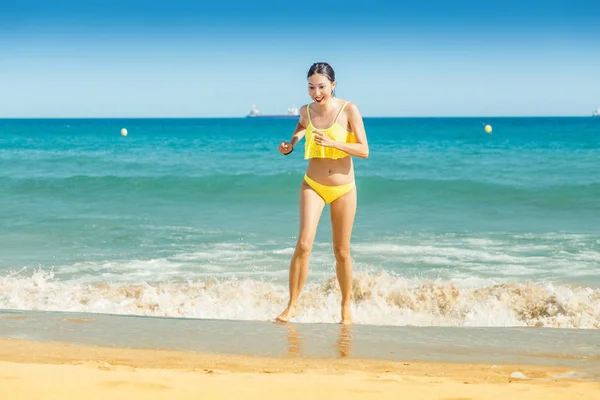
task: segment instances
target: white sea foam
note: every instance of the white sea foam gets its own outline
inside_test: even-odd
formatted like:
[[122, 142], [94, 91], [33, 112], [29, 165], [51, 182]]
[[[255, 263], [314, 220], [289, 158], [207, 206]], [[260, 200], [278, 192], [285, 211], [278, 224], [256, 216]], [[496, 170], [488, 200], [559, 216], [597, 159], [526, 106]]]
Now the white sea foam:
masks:
[[[357, 273], [353, 283], [353, 310], [356, 323], [380, 325], [463, 326], [526, 326], [600, 329], [600, 289], [562, 285], [534, 283], [495, 283], [488, 281], [458, 280], [454, 282], [442, 280], [408, 279], [384, 273], [375, 274]], [[271, 320], [285, 307], [288, 293], [286, 285], [270, 280], [249, 277], [156, 282], [87, 284], [56, 279], [52, 271], [38, 270], [32, 274], [20, 273], [10, 274], [0, 278], [0, 308], [123, 314], [155, 316], [248, 320]], [[307, 284], [300, 300], [297, 322], [338, 322], [340, 295], [335, 277], [314, 279]]]
[[[384, 325], [488, 326], [541, 326], [587, 328], [600, 328], [600, 282], [597, 277], [597, 267], [600, 256], [596, 238], [589, 235], [545, 234], [520, 236], [497, 234], [482, 238], [449, 234], [393, 237], [374, 243], [356, 242], [352, 247], [355, 273], [353, 314], [358, 323]], [[27, 268], [15, 273], [0, 272], [0, 308], [91, 312], [182, 317], [263, 320], [270, 320], [285, 307], [287, 300], [287, 282], [289, 261], [294, 249], [288, 239], [263, 243], [223, 242], [189, 246], [175, 253], [167, 249], [156, 258], [89, 261], [43, 268], [33, 272]], [[335, 263], [330, 242], [316, 242], [312, 252], [309, 279], [300, 302], [299, 322], [334, 322], [338, 320], [340, 295], [335, 278]]]

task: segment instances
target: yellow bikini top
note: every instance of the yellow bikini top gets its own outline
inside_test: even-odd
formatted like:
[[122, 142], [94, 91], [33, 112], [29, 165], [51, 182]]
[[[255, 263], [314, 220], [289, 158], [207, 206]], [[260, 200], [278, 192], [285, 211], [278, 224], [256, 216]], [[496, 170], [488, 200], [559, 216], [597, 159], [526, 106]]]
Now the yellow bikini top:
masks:
[[355, 135], [351, 132], [347, 132], [337, 121], [340, 115], [348, 102], [346, 101], [340, 110], [333, 124], [329, 127], [325, 129], [318, 129], [313, 126], [310, 117], [310, 106], [307, 104], [308, 124], [305, 135], [305, 150], [304, 159], [315, 158], [321, 158], [340, 159], [349, 155], [345, 152], [334, 148], [318, 145], [314, 140], [314, 131], [317, 130], [322, 132], [329, 136], [331, 139], [347, 143], [356, 143]]

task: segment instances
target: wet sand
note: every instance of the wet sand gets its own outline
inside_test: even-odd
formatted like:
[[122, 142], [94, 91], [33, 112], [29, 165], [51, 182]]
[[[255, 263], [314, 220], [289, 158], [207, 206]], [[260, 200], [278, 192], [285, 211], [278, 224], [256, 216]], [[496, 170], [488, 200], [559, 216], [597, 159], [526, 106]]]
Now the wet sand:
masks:
[[393, 398], [462, 400], [471, 399], [595, 399], [600, 391], [600, 340], [594, 330], [483, 328], [396, 327], [357, 325], [349, 327], [332, 324], [283, 324], [268, 322], [138, 317], [79, 313], [0, 310], [0, 399], [58, 399], [62, 400], [123, 399], [229, 399], [238, 397], [246, 399], [309, 399], [354, 398], [382, 399]]
[[14, 339], [0, 339], [0, 398], [86, 400], [110, 398], [115, 399], [196, 399], [200, 398], [227, 399], [242, 395], [246, 399], [322, 399], [341, 398], [398, 399], [396, 398], [457, 400], [476, 399], [596, 399], [600, 389], [600, 383], [570, 378], [571, 370], [561, 367], [542, 366], [388, 361], [390, 360], [296, 357], [264, 357], [218, 354], [205, 354], [188, 351], [141, 349], [92, 346], [58, 343], [45, 343]]

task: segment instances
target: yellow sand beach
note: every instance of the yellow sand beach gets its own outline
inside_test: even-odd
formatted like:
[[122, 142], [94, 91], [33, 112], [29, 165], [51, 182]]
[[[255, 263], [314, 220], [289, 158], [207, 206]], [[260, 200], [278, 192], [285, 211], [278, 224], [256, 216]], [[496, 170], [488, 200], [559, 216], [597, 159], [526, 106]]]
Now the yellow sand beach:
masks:
[[[534, 366], [414, 362], [334, 358], [276, 358], [206, 354], [180, 351], [102, 347], [36, 342], [12, 339], [0, 339], [0, 399], [59, 399], [63, 400], [126, 399], [227, 399], [235, 398], [254, 399], [399, 399], [442, 399], [446, 400], [471, 399], [597, 399], [600, 392], [600, 383], [555, 377], [568, 371], [563, 368]], [[530, 379], [511, 378], [515, 373], [524, 375]]]

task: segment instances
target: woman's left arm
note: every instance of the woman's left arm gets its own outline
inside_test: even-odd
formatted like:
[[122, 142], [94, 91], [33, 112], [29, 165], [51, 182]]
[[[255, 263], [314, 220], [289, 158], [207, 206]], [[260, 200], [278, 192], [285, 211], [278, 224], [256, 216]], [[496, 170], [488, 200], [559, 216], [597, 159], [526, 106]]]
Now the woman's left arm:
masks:
[[351, 155], [366, 159], [369, 155], [369, 148], [363, 121], [362, 117], [356, 105], [351, 103], [345, 108], [348, 116], [348, 121], [355, 137], [356, 143], [348, 143], [332, 140], [321, 132], [319, 132], [318, 142], [316, 143], [326, 146], [335, 148]]

